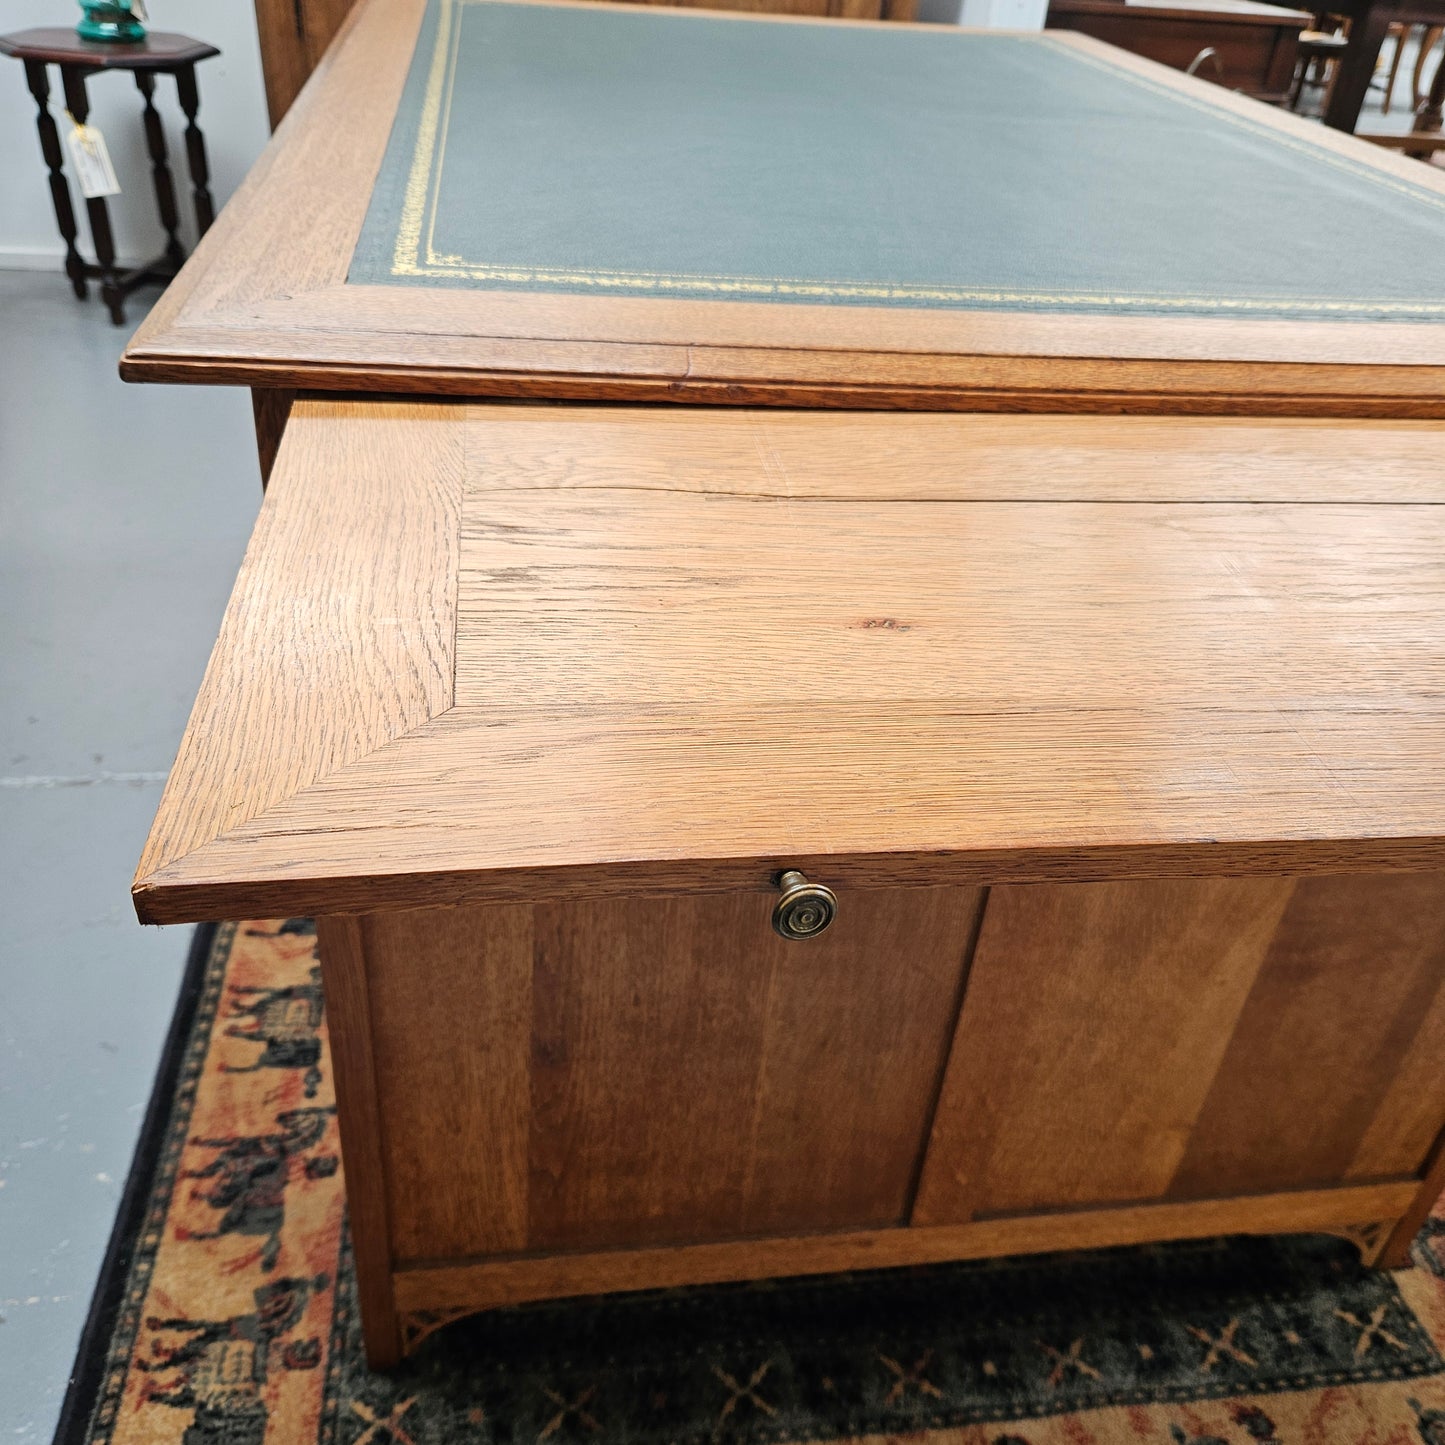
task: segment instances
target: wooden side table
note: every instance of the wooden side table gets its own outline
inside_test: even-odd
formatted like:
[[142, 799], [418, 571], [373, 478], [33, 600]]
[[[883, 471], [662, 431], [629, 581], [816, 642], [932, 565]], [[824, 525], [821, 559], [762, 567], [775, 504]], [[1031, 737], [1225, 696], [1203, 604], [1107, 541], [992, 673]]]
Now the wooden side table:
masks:
[[[197, 123], [199, 96], [195, 73], [195, 63], [220, 53], [216, 47], [180, 34], [157, 32], [134, 44], [106, 44], [87, 41], [65, 27], [45, 27], [0, 36], [0, 52], [23, 60], [29, 88], [38, 107], [37, 124], [58, 226], [66, 245], [65, 269], [78, 298], [86, 297], [88, 279], [97, 279], [114, 324], [124, 324], [124, 298], [143, 283], [164, 283], [176, 274], [186, 256], [178, 235], [179, 218], [162, 123], [153, 103], [156, 73], [174, 75], [181, 107], [187, 119], [185, 141], [198, 229], [204, 235], [214, 217], [204, 140]], [[88, 117], [87, 77], [100, 70], [132, 71], [144, 101], [144, 124], [159, 214], [167, 239], [163, 255], [128, 272], [117, 269], [106, 197], [89, 198], [86, 204], [97, 260], [85, 261], [77, 246], [76, 220], [64, 171], [59, 132], [48, 106], [50, 87], [46, 66], [59, 67], [66, 108], [78, 124]]]

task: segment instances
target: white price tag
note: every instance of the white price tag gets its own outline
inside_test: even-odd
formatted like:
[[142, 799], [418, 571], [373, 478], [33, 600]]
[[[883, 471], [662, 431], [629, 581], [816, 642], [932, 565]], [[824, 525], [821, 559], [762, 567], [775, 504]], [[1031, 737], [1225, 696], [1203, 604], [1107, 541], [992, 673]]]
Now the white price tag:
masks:
[[82, 195], [88, 199], [120, 194], [121, 188], [117, 180], [102, 133], [94, 126], [77, 124], [72, 120], [71, 128], [65, 137]]

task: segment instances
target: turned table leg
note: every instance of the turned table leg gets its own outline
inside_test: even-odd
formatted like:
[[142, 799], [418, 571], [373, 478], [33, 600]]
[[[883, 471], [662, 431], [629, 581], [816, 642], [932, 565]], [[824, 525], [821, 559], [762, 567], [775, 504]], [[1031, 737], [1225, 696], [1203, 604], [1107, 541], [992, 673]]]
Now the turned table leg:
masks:
[[[101, 285], [101, 294], [114, 324], [124, 325], [124, 294], [115, 264], [114, 245], [106, 199], [102, 197], [90, 197], [85, 201], [95, 250]], [[61, 70], [64, 95], [70, 115], [77, 124], [84, 125], [88, 116], [88, 99], [85, 86], [86, 71], [81, 66], [62, 65]]]
[[144, 99], [143, 122], [149, 158], [152, 163], [153, 182], [160, 219], [167, 238], [165, 252], [168, 262], [178, 270], [184, 259], [184, 252], [178, 233], [179, 219], [173, 182], [168, 162], [168, 153], [161, 118], [154, 104], [155, 78], [149, 71], [136, 71], [135, 76], [136, 85]]
[[209, 171], [203, 136], [196, 120], [199, 107], [199, 97], [193, 64], [176, 70], [176, 84], [181, 107], [187, 119], [185, 134], [188, 163], [199, 235], [204, 235], [214, 221], [214, 209], [209, 187]]
[[77, 248], [77, 225], [69, 189], [63, 170], [63, 155], [58, 130], [48, 107], [50, 89], [45, 64], [37, 60], [25, 60], [24, 65], [29, 89], [37, 104], [37, 124], [43, 157], [49, 172], [49, 181], [56, 221], [66, 248], [65, 269], [77, 298], [84, 298], [87, 293], [84, 262]]

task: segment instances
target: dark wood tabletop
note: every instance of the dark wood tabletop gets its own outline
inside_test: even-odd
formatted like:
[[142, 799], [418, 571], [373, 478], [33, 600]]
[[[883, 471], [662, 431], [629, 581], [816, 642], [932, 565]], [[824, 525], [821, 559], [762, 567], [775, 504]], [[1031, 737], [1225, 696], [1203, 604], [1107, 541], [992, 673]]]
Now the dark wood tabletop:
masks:
[[99, 69], [168, 70], [218, 55], [220, 51], [214, 46], [178, 33], [150, 32], [141, 41], [120, 43], [91, 41], [79, 36], [72, 27], [37, 27], [0, 36], [0, 54], [58, 65], [80, 64]]

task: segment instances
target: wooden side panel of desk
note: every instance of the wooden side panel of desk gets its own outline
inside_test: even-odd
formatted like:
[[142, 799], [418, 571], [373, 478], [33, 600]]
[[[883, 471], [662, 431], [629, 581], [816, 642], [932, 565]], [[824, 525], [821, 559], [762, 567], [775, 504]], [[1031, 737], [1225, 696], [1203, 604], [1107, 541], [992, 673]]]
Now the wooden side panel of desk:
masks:
[[1049, 1209], [1237, 1196], [1420, 1174], [1445, 1113], [1429, 1071], [1445, 1042], [1445, 878], [1424, 874], [1299, 880], [1211, 879], [996, 888], [991, 893], [913, 1217], [914, 1224], [941, 1224]]

